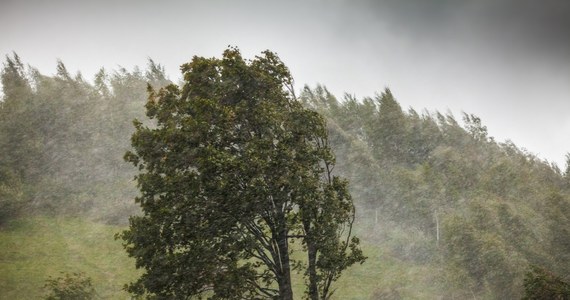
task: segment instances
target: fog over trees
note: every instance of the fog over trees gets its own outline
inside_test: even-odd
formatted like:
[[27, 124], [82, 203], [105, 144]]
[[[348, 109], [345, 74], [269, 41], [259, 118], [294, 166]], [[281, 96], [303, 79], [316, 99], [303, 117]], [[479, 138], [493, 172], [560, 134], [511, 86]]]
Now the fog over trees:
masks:
[[[351, 95], [332, 95], [325, 86], [304, 86], [296, 96], [302, 107], [298, 110], [311, 116], [323, 116], [329, 148], [336, 158], [330, 174], [347, 180], [347, 188], [355, 207], [354, 234], [360, 238], [363, 255], [368, 257], [365, 263], [347, 268], [331, 299], [352, 296], [365, 299], [538, 299], [569, 296], [570, 266], [570, 163], [561, 168], [541, 159], [510, 142], [498, 142], [491, 136], [483, 120], [469, 112], [459, 117], [446, 113], [402, 108], [398, 100], [399, 91], [386, 89], [371, 97], [357, 98]], [[160, 64], [150, 60], [144, 69], [100, 70], [93, 79], [85, 79], [80, 73], [71, 75], [63, 61], [58, 61], [56, 75], [45, 75], [25, 63], [25, 59], [13, 54], [6, 57], [2, 69], [2, 100], [0, 108], [0, 238], [0, 268], [11, 270], [1, 277], [0, 293], [18, 299], [41, 293], [25, 287], [36, 286], [40, 290], [48, 278], [58, 276], [60, 271], [95, 277], [92, 282], [97, 294], [110, 298], [125, 298], [124, 292], [103, 290], [111, 284], [121, 287], [129, 281], [102, 284], [104, 278], [116, 273], [87, 264], [78, 263], [82, 270], [67, 269], [55, 263], [36, 277], [22, 275], [28, 268], [14, 266], [33, 265], [39, 270], [42, 258], [14, 254], [27, 249], [7, 242], [19, 232], [30, 233], [41, 229], [31, 226], [39, 221], [57, 220], [57, 224], [76, 219], [91, 228], [111, 228], [115, 232], [126, 230], [129, 216], [143, 216], [149, 212], [143, 205], [142, 212], [134, 198], [148, 196], [146, 186], [157, 182], [132, 181], [139, 170], [123, 160], [125, 152], [135, 149], [138, 156], [150, 155], [157, 166], [167, 167], [169, 163], [184, 163], [184, 157], [171, 161], [165, 160], [146, 138], [167, 142], [166, 137], [143, 135], [154, 130], [166, 130], [168, 134], [177, 134], [156, 122], [163, 112], [178, 117], [177, 107], [156, 107], [154, 101], [191, 93], [204, 104], [192, 111], [206, 122], [222, 116], [238, 117], [209, 102], [218, 93], [232, 95], [219, 101], [233, 101], [235, 92], [247, 99], [264, 99], [274, 95], [263, 94], [267, 89], [232, 90], [229, 86], [208, 90], [197, 81], [207, 78], [201, 73], [194, 83], [186, 79], [182, 89], [162, 88], [171, 84]], [[276, 179], [283, 169], [304, 170], [310, 163], [293, 168], [295, 159], [286, 159], [274, 165]], [[304, 271], [292, 275], [295, 298], [302, 297]], [[272, 173], [269, 166], [241, 161], [243, 169], [258, 167], [253, 175]], [[300, 125], [273, 129], [285, 135], [291, 130], [309, 130], [311, 123]], [[209, 182], [218, 194], [229, 183], [214, 176]], [[292, 258], [302, 261], [303, 242], [290, 249]], [[197, 142], [199, 128], [189, 127], [188, 143]], [[262, 120], [270, 113], [251, 103], [253, 112]], [[86, 261], [91, 254], [80, 252], [70, 259]], [[127, 255], [124, 251], [98, 253], [102, 256]], [[231, 141], [232, 136], [222, 128], [218, 135]], [[139, 275], [133, 262], [130, 272], [134, 281]], [[71, 240], [79, 238], [72, 232], [63, 232]], [[95, 243], [121, 243], [110, 238]], [[227, 196], [238, 202], [244, 200], [236, 194]], [[145, 116], [145, 105], [155, 120]], [[247, 173], [234, 174], [243, 181]], [[62, 244], [58, 251], [70, 248], [69, 244]], [[249, 257], [243, 256], [234, 262], [245, 262]], [[252, 156], [262, 161], [271, 156]], [[134, 119], [141, 121], [136, 129], [132, 123]], [[168, 123], [176, 130], [186, 127]], [[231, 290], [226, 290], [225, 298], [231, 298]], [[186, 150], [184, 143], [175, 146]]]

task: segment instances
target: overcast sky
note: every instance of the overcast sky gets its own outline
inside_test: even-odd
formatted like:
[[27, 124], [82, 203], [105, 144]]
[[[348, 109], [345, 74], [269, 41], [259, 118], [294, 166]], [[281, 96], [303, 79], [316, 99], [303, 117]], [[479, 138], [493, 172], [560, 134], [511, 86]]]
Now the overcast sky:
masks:
[[356, 0], [254, 1], [154, 1], [0, 0], [0, 54], [4, 56], [14, 51], [27, 63], [50, 75], [56, 73], [56, 60], [60, 58], [71, 72], [81, 71], [86, 78], [91, 78], [99, 68], [116, 69], [119, 65], [131, 69], [134, 65], [145, 66], [149, 57], [164, 65], [171, 79], [178, 82], [180, 64], [190, 61], [192, 55], [219, 56], [228, 45], [238, 46], [245, 57], [251, 57], [266, 49], [276, 52], [292, 71], [299, 89], [304, 85], [324, 84], [338, 97], [347, 92], [358, 97], [372, 96], [386, 87], [390, 88], [404, 109], [451, 111], [459, 119], [462, 111], [478, 115], [489, 129], [490, 134], [500, 141], [508, 139], [544, 159], [556, 162], [564, 168], [564, 154], [570, 151], [570, 0]]

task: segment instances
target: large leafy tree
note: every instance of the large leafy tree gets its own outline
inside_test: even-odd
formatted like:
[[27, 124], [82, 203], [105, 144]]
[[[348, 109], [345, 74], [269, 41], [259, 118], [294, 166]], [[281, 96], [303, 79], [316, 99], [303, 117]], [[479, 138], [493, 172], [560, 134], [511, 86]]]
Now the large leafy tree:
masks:
[[[151, 89], [146, 113], [155, 123], [149, 126], [135, 120], [136, 131], [132, 138], [133, 151], [124, 156], [141, 170], [137, 178], [141, 194], [136, 200], [144, 213], [131, 218], [129, 229], [120, 235], [128, 253], [144, 271], [140, 278], [127, 287], [131, 293], [159, 298], [182, 299], [205, 296], [214, 299], [293, 299], [291, 276], [293, 270], [304, 271], [307, 284], [306, 296], [311, 299], [328, 299], [332, 293], [331, 285], [349, 265], [365, 261], [356, 237], [351, 237], [354, 209], [346, 181], [333, 175], [334, 157], [328, 144], [326, 123], [318, 113], [305, 108], [295, 99], [290, 72], [276, 55], [268, 51], [250, 61], [244, 60], [238, 49], [230, 48], [225, 51], [222, 59], [197, 57], [183, 66], [184, 86], [171, 85], [158, 91]], [[291, 255], [293, 250], [303, 250], [307, 257], [295, 261]]]

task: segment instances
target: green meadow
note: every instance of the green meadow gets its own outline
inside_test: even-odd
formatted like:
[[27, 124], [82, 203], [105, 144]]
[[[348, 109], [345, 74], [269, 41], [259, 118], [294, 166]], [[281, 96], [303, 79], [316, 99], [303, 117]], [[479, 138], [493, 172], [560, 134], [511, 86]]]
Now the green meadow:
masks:
[[[27, 217], [9, 222], [0, 229], [0, 295], [0, 299], [40, 299], [46, 292], [44, 285], [49, 277], [59, 277], [64, 272], [82, 272], [91, 278], [98, 297], [102, 299], [127, 299], [131, 297], [121, 288], [128, 282], [135, 279], [137, 275], [133, 260], [127, 256], [120, 242], [114, 239], [114, 235], [125, 227], [100, 224], [92, 221], [76, 218], [54, 217]], [[364, 243], [363, 247], [368, 259], [363, 265], [356, 265], [349, 269], [334, 286], [336, 290], [333, 299], [367, 299], [380, 297], [383, 290], [384, 296], [392, 294], [420, 299], [434, 294], [430, 290], [433, 269], [426, 266], [418, 266], [394, 259], [386, 250]], [[303, 294], [303, 284], [300, 273], [295, 276], [295, 298], [300, 298]], [[401, 288], [403, 282], [410, 288]], [[395, 291], [394, 286], [400, 287]]]

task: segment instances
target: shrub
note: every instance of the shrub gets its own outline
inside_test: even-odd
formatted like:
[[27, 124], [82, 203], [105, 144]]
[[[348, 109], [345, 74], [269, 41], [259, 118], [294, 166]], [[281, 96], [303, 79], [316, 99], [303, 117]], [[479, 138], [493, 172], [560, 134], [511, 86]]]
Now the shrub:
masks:
[[543, 299], [566, 300], [570, 300], [570, 284], [566, 282], [562, 281], [562, 279], [550, 272], [541, 268], [533, 266], [530, 271], [526, 275], [524, 281], [525, 294], [522, 300], [539, 300]]
[[50, 277], [50, 278], [46, 280], [45, 288], [48, 289], [48, 295], [43, 299], [48, 300], [87, 300], [94, 299], [96, 294], [95, 290], [92, 285], [92, 281], [90, 277], [86, 277], [84, 273], [73, 273], [71, 274], [62, 272], [62, 276], [55, 278]]

